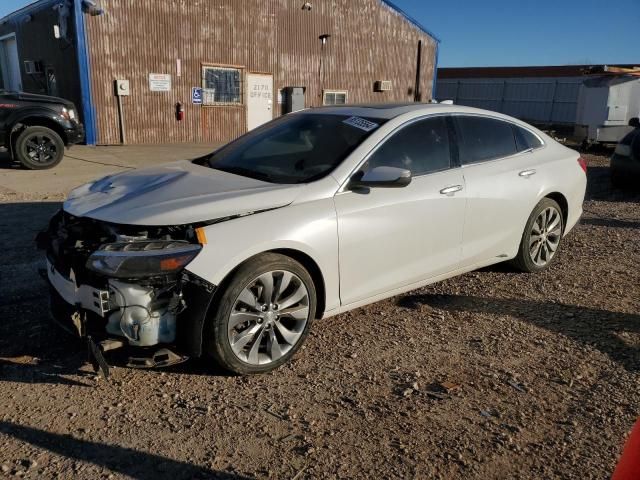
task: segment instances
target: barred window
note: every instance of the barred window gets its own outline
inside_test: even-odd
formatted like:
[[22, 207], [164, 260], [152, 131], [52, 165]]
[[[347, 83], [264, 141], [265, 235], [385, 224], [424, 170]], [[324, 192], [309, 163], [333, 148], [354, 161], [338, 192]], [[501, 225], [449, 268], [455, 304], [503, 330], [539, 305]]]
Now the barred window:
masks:
[[238, 105], [243, 104], [242, 69], [230, 67], [202, 66], [203, 102], [204, 105]]

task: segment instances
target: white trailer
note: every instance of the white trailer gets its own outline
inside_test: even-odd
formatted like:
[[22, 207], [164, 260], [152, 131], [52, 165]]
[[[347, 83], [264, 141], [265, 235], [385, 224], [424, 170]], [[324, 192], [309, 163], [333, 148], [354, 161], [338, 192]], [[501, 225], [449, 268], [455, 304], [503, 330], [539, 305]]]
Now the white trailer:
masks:
[[628, 75], [626, 76], [609, 76], [593, 77], [585, 79], [579, 92], [575, 131], [575, 138], [588, 144], [603, 143], [616, 143], [634, 128], [630, 124], [631, 120], [640, 117], [640, 77]]
[[640, 68], [628, 65], [622, 66], [583, 65], [579, 66], [539, 67], [483, 67], [438, 69], [436, 96], [437, 101], [451, 100], [456, 104], [487, 109], [513, 116], [547, 130], [552, 130], [562, 137], [587, 144], [602, 143], [616, 143], [633, 128], [628, 125], [632, 119], [640, 117]]

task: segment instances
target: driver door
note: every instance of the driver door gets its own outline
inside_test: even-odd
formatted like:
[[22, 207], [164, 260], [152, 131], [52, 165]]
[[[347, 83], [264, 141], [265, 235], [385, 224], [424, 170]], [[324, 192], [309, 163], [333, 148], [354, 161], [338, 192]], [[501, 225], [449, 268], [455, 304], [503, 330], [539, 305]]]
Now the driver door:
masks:
[[445, 116], [436, 116], [410, 122], [399, 129], [371, 154], [361, 171], [383, 166], [409, 169], [414, 177], [409, 185], [401, 188], [385, 188], [381, 187], [349, 190], [336, 194], [335, 199], [338, 221], [341, 305], [347, 305], [397, 290], [457, 269], [461, 262], [461, 249], [466, 200], [463, 175], [460, 168], [452, 164], [449, 122]]

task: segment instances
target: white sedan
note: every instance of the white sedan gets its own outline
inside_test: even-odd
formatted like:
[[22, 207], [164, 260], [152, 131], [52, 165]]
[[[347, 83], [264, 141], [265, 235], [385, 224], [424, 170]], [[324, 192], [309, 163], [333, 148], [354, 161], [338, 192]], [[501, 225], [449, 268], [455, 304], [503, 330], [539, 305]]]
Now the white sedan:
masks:
[[586, 186], [586, 162], [577, 154], [530, 125], [502, 114], [452, 105], [410, 104], [335, 107], [307, 110], [276, 119], [202, 158], [110, 176], [74, 190], [39, 241], [46, 250], [54, 316], [83, 336], [89, 336], [100, 365], [106, 364], [102, 351], [118, 347], [142, 347], [130, 363], [135, 366], [161, 366], [190, 357], [209, 356], [225, 368], [243, 374], [266, 372], [283, 364], [300, 348], [314, 319], [325, 318], [482, 267], [509, 260], [519, 269], [533, 273], [548, 268], [556, 257], [563, 238], [580, 219]]

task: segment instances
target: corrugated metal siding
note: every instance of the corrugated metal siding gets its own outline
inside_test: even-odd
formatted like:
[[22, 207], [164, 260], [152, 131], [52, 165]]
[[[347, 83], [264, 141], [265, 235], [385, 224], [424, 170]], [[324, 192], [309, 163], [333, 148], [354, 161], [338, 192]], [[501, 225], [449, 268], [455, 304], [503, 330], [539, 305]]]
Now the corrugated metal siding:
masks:
[[559, 77], [557, 78], [509, 78], [499, 79], [495, 78], [477, 79], [438, 79], [437, 93], [438, 101], [452, 99], [456, 104], [486, 109], [503, 113], [534, 123], [547, 124], [572, 124], [576, 121], [579, 92], [585, 77]]
[[[127, 138], [129, 143], [220, 142], [237, 137], [246, 131], [246, 106], [199, 107], [191, 104], [191, 87], [201, 86], [201, 63], [243, 66], [246, 71], [274, 74], [274, 91], [289, 86], [305, 86], [307, 107], [322, 104], [322, 88], [348, 90], [350, 103], [400, 101], [413, 100], [414, 92], [418, 41], [423, 40], [421, 90], [424, 100], [430, 99], [435, 61], [435, 40], [419, 30], [393, 9], [378, 0], [314, 0], [312, 12], [304, 11], [300, 0], [102, 0], [105, 16], [87, 18], [93, 90], [98, 122], [98, 144], [114, 144], [119, 142], [116, 98], [113, 94], [113, 80], [119, 78], [131, 80], [132, 96], [123, 98]], [[151, 92], [148, 85], [148, 73], [167, 73], [172, 75], [172, 92]], [[375, 80], [393, 80], [392, 92], [375, 93], [372, 88]], [[179, 101], [186, 107], [186, 119], [179, 124], [174, 118], [174, 104]], [[326, 33], [331, 35], [323, 54], [318, 36]], [[182, 77], [176, 77], [176, 59], [181, 59]], [[323, 73], [319, 70], [322, 55]]]

